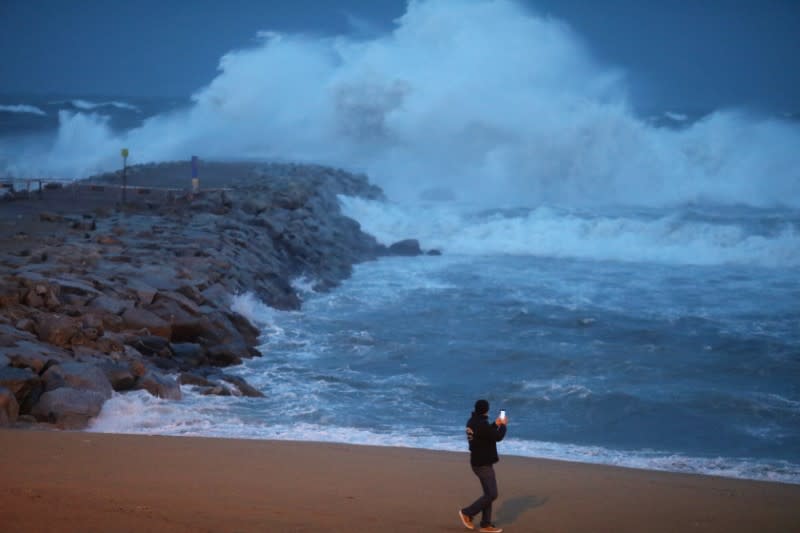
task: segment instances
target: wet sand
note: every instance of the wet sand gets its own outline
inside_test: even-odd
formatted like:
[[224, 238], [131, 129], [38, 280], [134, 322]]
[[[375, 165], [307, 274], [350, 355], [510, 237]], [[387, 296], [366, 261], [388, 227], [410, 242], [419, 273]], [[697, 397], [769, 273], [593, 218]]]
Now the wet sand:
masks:
[[[479, 494], [479, 485], [469, 469], [467, 454], [395, 448], [295, 442], [101, 434], [78, 432], [0, 430], [0, 532], [228, 532], [293, 531], [304, 532], [463, 531], [456, 512]], [[497, 466], [500, 496], [495, 506], [495, 522], [509, 532], [788, 532], [800, 530], [800, 486], [505, 456]]]

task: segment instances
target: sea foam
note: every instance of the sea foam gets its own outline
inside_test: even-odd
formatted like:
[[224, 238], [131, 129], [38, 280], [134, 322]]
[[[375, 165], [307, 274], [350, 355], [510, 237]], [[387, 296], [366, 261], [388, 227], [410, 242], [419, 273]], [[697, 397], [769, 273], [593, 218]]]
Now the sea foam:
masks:
[[[119, 147], [131, 149], [130, 163], [184, 158], [193, 153], [205, 158], [277, 158], [326, 163], [364, 171], [394, 199], [409, 200], [430, 189], [450, 191], [457, 199], [486, 205], [615, 204], [660, 206], [697, 202], [800, 207], [800, 127], [793, 122], [724, 109], [680, 129], [657, 127], [635, 116], [628, 101], [625, 73], [597, 62], [568, 24], [539, 15], [512, 1], [435, 0], [410, 2], [406, 12], [389, 32], [365, 38], [262, 32], [253, 47], [229, 52], [220, 59], [218, 76], [196, 91], [188, 108], [148, 119], [141, 127], [125, 132], [111, 132], [100, 115], [61, 114], [59, 140], [44, 152], [11, 161], [17, 173], [64, 173], [75, 177], [119, 166]], [[99, 103], [82, 106], [96, 111]]]
[[[369, 429], [298, 422], [268, 422], [259, 417], [243, 417], [240, 410], [231, 407], [230, 399], [204, 396], [192, 392], [190, 387], [184, 387], [184, 395], [188, 398], [180, 402], [161, 400], [141, 391], [113, 395], [87, 430], [91, 432], [235, 438], [325, 442], [466, 452], [466, 446], [459, 428], [453, 427], [448, 431], [433, 431], [429, 428], [407, 428], [379, 431]], [[784, 461], [770, 461], [745, 458], [702, 457], [662, 452], [655, 450], [622, 451], [596, 446], [587, 446], [509, 438], [501, 446], [501, 454], [542, 458], [655, 470], [701, 474], [800, 484], [800, 470], [797, 465]]]
[[527, 210], [480, 212], [454, 204], [411, 205], [391, 204], [357, 198], [339, 197], [344, 213], [360, 222], [364, 229], [386, 245], [413, 234], [420, 239], [423, 248], [438, 248], [449, 254], [481, 255], [490, 254], [529, 255], [586, 259], [697, 265], [741, 264], [774, 267], [800, 266], [800, 235], [796, 221], [783, 220], [769, 230], [749, 226], [741, 221], [722, 221], [700, 220], [671, 211], [657, 211], [647, 215], [635, 214], [601, 214], [545, 207]]
[[36, 106], [24, 104], [15, 104], [13, 105], [0, 105], [0, 112], [33, 114], [37, 115], [46, 116], [46, 112]]

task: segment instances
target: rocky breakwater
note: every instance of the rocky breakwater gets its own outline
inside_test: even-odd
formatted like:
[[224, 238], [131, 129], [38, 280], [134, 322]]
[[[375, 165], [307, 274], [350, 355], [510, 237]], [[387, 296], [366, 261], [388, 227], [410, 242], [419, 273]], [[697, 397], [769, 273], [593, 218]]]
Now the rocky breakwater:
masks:
[[[337, 194], [378, 198], [383, 194], [364, 177], [320, 166], [294, 165], [252, 165], [220, 163], [206, 167], [206, 188], [195, 194], [180, 189], [149, 196], [147, 202], [121, 201], [119, 189], [94, 185], [89, 192], [54, 188], [46, 190], [42, 199], [4, 200], [0, 206], [0, 216], [4, 221], [0, 252], [0, 426], [45, 423], [64, 428], [84, 428], [114, 391], [145, 390], [161, 398], [181, 399], [180, 384], [193, 385], [205, 394], [262, 396], [242, 378], [224, 373], [224, 367], [239, 364], [245, 358], [259, 356], [259, 329], [231, 309], [233, 295], [250, 292], [269, 305], [281, 309], [296, 309], [302, 304], [290, 281], [302, 275], [315, 282], [318, 290], [329, 289], [351, 274], [352, 264], [384, 255], [421, 253], [415, 240], [405, 241], [387, 249], [340, 212]], [[183, 162], [131, 168], [130, 183], [142, 187], [181, 185], [176, 175], [186, 176]], [[114, 183], [115, 175], [93, 178], [92, 183]]]

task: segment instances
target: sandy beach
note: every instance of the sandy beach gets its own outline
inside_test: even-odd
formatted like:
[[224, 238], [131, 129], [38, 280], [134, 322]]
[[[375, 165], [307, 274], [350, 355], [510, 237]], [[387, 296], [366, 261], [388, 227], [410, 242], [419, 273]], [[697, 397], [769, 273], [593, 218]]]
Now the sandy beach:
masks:
[[[1, 430], [0, 435], [0, 529], [4, 532], [226, 532], [291, 531], [314, 532], [377, 531], [462, 531], [456, 512], [478, 494], [478, 484], [469, 470], [467, 454], [396, 448], [294, 442], [103, 434], [74, 432]], [[800, 528], [800, 486], [658, 472], [515, 457], [503, 457], [497, 467], [501, 495], [496, 505], [496, 523], [509, 532], [792, 532]]]

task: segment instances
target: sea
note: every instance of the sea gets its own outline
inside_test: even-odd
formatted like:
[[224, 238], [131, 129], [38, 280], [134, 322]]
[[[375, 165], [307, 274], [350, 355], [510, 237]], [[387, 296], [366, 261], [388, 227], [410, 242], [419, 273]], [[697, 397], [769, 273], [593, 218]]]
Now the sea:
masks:
[[[313, 278], [293, 281], [304, 302], [297, 312], [269, 309], [251, 293], [234, 294], [231, 305], [261, 329], [261, 356], [225, 370], [243, 377], [266, 395], [262, 398], [204, 396], [188, 385], [181, 401], [160, 400], [142, 392], [116, 394], [87, 431], [350, 443], [466, 452], [464, 425], [477, 398], [488, 399], [493, 415], [505, 408], [510, 424], [500, 454], [800, 484], [800, 124], [796, 110], [684, 107], [641, 109], [628, 100], [624, 75], [581, 52], [583, 44], [562, 24], [521, 12], [508, 2], [457, 3], [461, 17], [440, 17], [438, 3], [412, 3], [391, 34], [359, 39], [264, 33], [253, 47], [225, 54], [216, 77], [187, 98], [140, 99], [112, 96], [16, 94], [0, 96], [0, 176], [74, 179], [120, 167], [120, 148], [130, 148], [130, 164], [198, 157], [209, 159], [286, 160], [327, 164], [366, 174], [387, 193], [385, 202], [340, 196], [341, 210], [384, 244], [411, 237], [442, 255], [385, 258], [356, 265], [352, 276], [329, 292], [315, 292]], [[506, 53], [527, 46], [532, 55]]]

